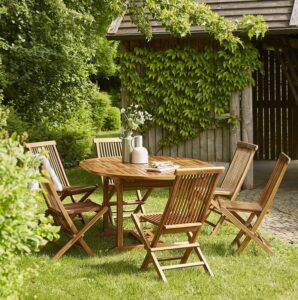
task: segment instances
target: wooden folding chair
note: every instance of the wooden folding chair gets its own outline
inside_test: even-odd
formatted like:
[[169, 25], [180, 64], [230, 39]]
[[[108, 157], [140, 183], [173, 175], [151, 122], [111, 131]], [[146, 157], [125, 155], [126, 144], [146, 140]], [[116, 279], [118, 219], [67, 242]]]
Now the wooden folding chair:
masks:
[[[119, 138], [94, 138], [94, 142], [96, 146], [97, 154], [99, 158], [105, 157], [122, 156], [122, 140]], [[124, 191], [135, 190], [137, 199], [128, 201], [128, 200], [124, 201], [124, 205], [132, 206], [136, 206], [132, 209], [128, 209], [124, 210], [124, 213], [129, 213], [123, 217], [130, 217], [130, 213], [136, 213], [140, 211], [143, 213], [145, 212], [144, 208], [144, 204], [150, 195], [153, 189], [148, 189], [142, 197], [141, 190], [137, 190], [130, 188], [125, 188]], [[110, 178], [108, 188], [108, 196], [109, 200], [110, 200], [115, 193], [116, 192], [115, 185], [112, 179]], [[109, 213], [111, 222], [114, 223], [114, 213], [111, 208], [112, 206], [116, 206], [116, 201], [109, 201], [110, 207]], [[102, 187], [105, 179], [102, 175], [101, 179], [102, 181]]]
[[[234, 224], [240, 230], [235, 239], [233, 240], [232, 244], [237, 244], [238, 248], [236, 252], [238, 256], [247, 246], [251, 240], [255, 241], [265, 252], [270, 253], [272, 252], [267, 241], [259, 234], [257, 230], [270, 207], [285, 173], [289, 163], [290, 163], [290, 159], [285, 153], [281, 153], [277, 161], [270, 178], [258, 202], [244, 202], [236, 201], [232, 202], [219, 199], [218, 202], [220, 210], [230, 222]], [[247, 217], [246, 219], [238, 213], [246, 213]], [[243, 241], [240, 240], [244, 237]]]
[[[54, 255], [53, 259], [57, 260], [68, 250], [75, 244], [81, 246], [88, 256], [93, 256], [93, 253], [83, 238], [84, 234], [98, 221], [101, 216], [106, 213], [108, 209], [107, 207], [103, 207], [95, 203], [88, 199], [83, 202], [72, 203], [68, 204], [63, 204], [52, 183], [50, 178], [45, 174], [47, 173], [42, 169], [43, 176], [49, 181], [41, 184], [40, 183], [43, 193], [48, 208], [47, 213], [51, 214], [53, 217], [56, 225], [59, 225], [64, 232], [69, 235], [70, 238], [66, 244]], [[74, 224], [73, 220], [76, 215], [90, 212], [96, 212], [95, 216], [86, 223], [81, 229], [77, 229], [76, 225]]]
[[[200, 245], [196, 241], [206, 217], [218, 178], [219, 174], [224, 172], [224, 167], [209, 167], [207, 168], [179, 169], [175, 172], [176, 177], [172, 188], [163, 214], [156, 213], [150, 214], [133, 214], [132, 217], [144, 246], [147, 251], [147, 254], [141, 267], [143, 269], [147, 269], [149, 263], [152, 262], [159, 276], [163, 281], [167, 281], [166, 277], [163, 271], [172, 269], [188, 267], [203, 266], [210, 276], [214, 276], [200, 248]], [[186, 233], [187, 237], [187, 241], [167, 244], [158, 242], [163, 234], [174, 234], [176, 233]], [[179, 256], [158, 258], [156, 254], [162, 251], [173, 250], [184, 249], [183, 255]], [[154, 233], [148, 233], [141, 227], [141, 222], [148, 222], [158, 227]], [[199, 260], [199, 262], [186, 263], [193, 249]], [[165, 265], [161, 266], [160, 262], [179, 259], [180, 263], [175, 265]]]
[[[70, 197], [73, 203], [78, 202], [82, 202], [88, 199], [88, 198], [96, 189], [98, 185], [78, 186], [74, 186], [70, 184], [64, 170], [56, 145], [56, 141], [46, 141], [42, 142], [30, 143], [25, 144], [29, 151], [35, 154], [39, 154], [42, 150], [46, 150], [48, 153], [48, 158], [50, 163], [61, 183], [63, 187], [63, 191], [58, 193], [62, 201], [67, 197]], [[83, 196], [78, 200], [73, 196], [83, 194]]]
[[216, 224], [213, 223], [206, 219], [206, 223], [210, 225], [214, 228], [211, 235], [216, 235], [219, 231], [225, 220], [225, 216], [220, 213], [216, 200], [216, 198], [223, 196], [231, 201], [235, 201], [240, 191], [246, 176], [252, 163], [254, 155], [258, 148], [258, 146], [253, 144], [242, 142], [238, 142], [236, 150], [233, 157], [232, 161], [222, 182], [220, 186], [216, 188], [214, 195], [215, 200], [212, 200], [208, 217], [211, 212], [221, 215]]

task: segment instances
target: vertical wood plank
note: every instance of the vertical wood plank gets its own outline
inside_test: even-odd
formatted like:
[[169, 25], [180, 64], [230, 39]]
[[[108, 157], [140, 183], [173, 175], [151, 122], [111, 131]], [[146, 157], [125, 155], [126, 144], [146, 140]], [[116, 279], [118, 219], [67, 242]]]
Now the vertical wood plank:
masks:
[[200, 138], [200, 158], [201, 160], [206, 161], [208, 160], [208, 152], [207, 137], [207, 133], [208, 132], [204, 131], [202, 133], [201, 131]]
[[[258, 151], [257, 152], [257, 158], [261, 160], [265, 159], [264, 158], [264, 124], [263, 126], [264, 116], [263, 112], [264, 110], [264, 76], [260, 73], [258, 73], [258, 99], [256, 103], [258, 108], [257, 112], [258, 124], [258, 138], [257, 143], [259, 147]], [[264, 51], [261, 52], [261, 58], [263, 62], [264, 60]]]
[[200, 159], [200, 134], [197, 134], [199, 135], [195, 138], [194, 138], [192, 143], [193, 147], [192, 152], [193, 150], [193, 158], [198, 159]]
[[269, 107], [268, 109], [269, 103], [269, 75], [268, 77], [269, 72], [269, 68], [268, 59], [269, 61], [268, 53], [267, 49], [264, 53], [264, 105], [265, 103], [264, 110], [264, 140], [265, 142], [263, 146], [264, 146], [264, 159], [269, 159], [269, 151], [270, 147], [269, 140], [269, 134], [270, 130], [269, 125]]
[[282, 100], [283, 104], [281, 110], [281, 117], [282, 145], [282, 149], [280, 149], [286, 153], [288, 153], [287, 144], [287, 135], [288, 137], [287, 130], [288, 128], [287, 117], [287, 93], [288, 84], [284, 70], [282, 73]]
[[185, 157], [192, 158], [193, 158], [193, 143], [191, 139], [185, 142]]
[[162, 137], [162, 129], [158, 126], [156, 126], [155, 135], [155, 144], [156, 142], [155, 149], [155, 155], [163, 155], [163, 149], [160, 147], [159, 142], [161, 141]]
[[258, 144], [258, 109], [257, 105], [258, 97], [257, 99], [258, 91], [258, 75], [259, 75], [256, 71], [253, 76], [254, 76], [255, 84], [253, 87], [253, 125], [253, 142], [256, 144]]
[[[237, 143], [241, 138], [240, 126], [238, 126], [236, 127], [230, 128], [230, 158], [231, 160], [233, 156], [236, 149]], [[231, 96], [230, 110], [231, 114], [237, 116], [239, 119], [240, 121], [240, 94], [238, 91]]]
[[[253, 120], [252, 99], [252, 87], [250, 86], [246, 86], [242, 92], [241, 110], [242, 124], [242, 140], [249, 143], [253, 143]], [[253, 187], [253, 162], [248, 172], [244, 182], [243, 186], [248, 189], [252, 189]]]
[[230, 129], [228, 128], [224, 128], [223, 131], [223, 161], [226, 162], [230, 162]]
[[224, 161], [223, 156], [223, 146], [224, 148], [223, 141], [223, 129], [221, 128], [217, 128], [215, 131], [215, 161], [220, 162]]
[[281, 152], [282, 138], [281, 109], [282, 102], [281, 93], [282, 90], [281, 77], [282, 68], [280, 64], [278, 59], [276, 59], [276, 70], [275, 68], [276, 80], [276, 120], [276, 153], [277, 157]]
[[156, 125], [153, 125], [150, 129], [148, 133], [148, 150], [151, 155], [153, 155], [155, 153], [156, 149], [155, 131], [155, 129]]
[[275, 58], [274, 51], [270, 51], [270, 106], [269, 110], [270, 118], [270, 159], [275, 161], [276, 157], [276, 140], [275, 113], [275, 104], [276, 98], [275, 93], [276, 89], [275, 72]]
[[177, 152], [178, 157], [185, 157], [185, 142], [182, 142], [178, 144], [178, 154]]
[[211, 130], [207, 130], [207, 139], [208, 159], [209, 162], [214, 162], [215, 160], [215, 133], [213, 129], [209, 129]]

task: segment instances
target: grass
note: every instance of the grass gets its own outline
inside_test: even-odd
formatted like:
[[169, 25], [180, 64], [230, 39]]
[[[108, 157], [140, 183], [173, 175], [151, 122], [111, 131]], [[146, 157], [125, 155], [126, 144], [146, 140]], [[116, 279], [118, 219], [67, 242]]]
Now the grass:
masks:
[[[287, 244], [279, 240], [269, 237], [274, 252], [273, 256], [268, 256], [252, 242], [240, 257], [234, 257], [230, 243], [235, 236], [236, 230], [230, 225], [225, 225], [219, 235], [213, 238], [209, 236], [210, 228], [206, 224], [199, 239], [202, 249], [215, 275], [214, 279], [210, 277], [200, 268], [183, 269], [166, 272], [169, 281], [168, 285], [159, 280], [155, 271], [152, 266], [145, 272], [138, 270], [145, 255], [145, 250], [117, 252], [108, 251], [115, 243], [114, 238], [104, 238], [100, 237], [96, 226], [84, 236], [96, 256], [88, 258], [80, 249], [74, 248], [67, 252], [57, 263], [49, 259], [57, 249], [50, 245], [46, 246], [41, 252], [35, 255], [23, 258], [21, 267], [31, 267], [36, 264], [40, 265], [38, 275], [26, 280], [22, 293], [23, 299], [298, 299], [298, 248]], [[73, 184], [91, 184], [97, 182], [97, 178], [90, 175], [78, 168], [68, 170], [68, 176]], [[147, 211], [162, 211], [167, 198], [167, 191], [156, 190], [146, 205]], [[100, 203], [102, 198], [102, 194], [100, 190], [93, 198]], [[124, 222], [126, 228], [133, 228], [133, 223], [128, 220]], [[133, 242], [128, 237], [125, 242]]]

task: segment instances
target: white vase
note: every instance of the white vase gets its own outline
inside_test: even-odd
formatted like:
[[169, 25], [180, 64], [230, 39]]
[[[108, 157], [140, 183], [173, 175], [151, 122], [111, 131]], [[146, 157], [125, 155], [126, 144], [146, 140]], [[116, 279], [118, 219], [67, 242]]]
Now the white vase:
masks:
[[143, 146], [143, 140], [141, 135], [137, 136], [135, 136], [133, 140], [134, 144], [134, 146], [132, 152], [132, 158], [131, 162], [137, 164], [147, 164], [148, 162], [148, 152], [146, 148], [144, 147]]
[[131, 155], [133, 148], [133, 140], [132, 133], [130, 130], [122, 140], [122, 162], [125, 163], [130, 163], [131, 161]]

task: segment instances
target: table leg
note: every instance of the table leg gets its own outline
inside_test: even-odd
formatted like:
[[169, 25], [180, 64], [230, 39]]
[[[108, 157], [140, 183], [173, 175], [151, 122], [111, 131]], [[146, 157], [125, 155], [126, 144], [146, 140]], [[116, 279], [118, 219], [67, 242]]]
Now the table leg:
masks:
[[119, 178], [115, 178], [117, 179], [114, 179], [116, 191], [117, 193], [117, 244], [116, 248], [120, 250], [124, 246], [123, 239], [123, 184], [121, 179]]
[[[109, 179], [108, 177], [104, 177], [103, 188], [103, 204], [104, 206], [108, 206], [109, 204], [109, 188], [108, 190], [109, 184]], [[103, 219], [103, 231], [106, 232], [109, 230], [109, 216], [108, 212], [104, 214]]]

